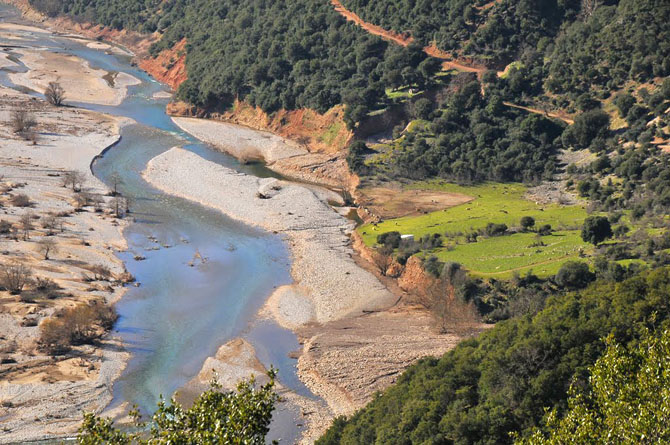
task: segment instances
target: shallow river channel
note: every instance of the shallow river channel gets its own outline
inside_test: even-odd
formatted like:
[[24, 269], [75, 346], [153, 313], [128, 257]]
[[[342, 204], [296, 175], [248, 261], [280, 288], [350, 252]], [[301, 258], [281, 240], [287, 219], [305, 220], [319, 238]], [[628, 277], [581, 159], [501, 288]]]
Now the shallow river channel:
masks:
[[[164, 111], [168, 99], [155, 99], [154, 94], [167, 89], [131, 64], [129, 57], [114, 55], [85, 47], [86, 41], [24, 30], [20, 46], [70, 54], [86, 59], [92, 67], [114, 72], [125, 72], [141, 80], [141, 84], [129, 87], [128, 97], [117, 107], [75, 104], [80, 107], [131, 118], [137, 122], [122, 129], [120, 142], [106, 151], [91, 167], [95, 175], [108, 184], [111, 174], [118, 173], [122, 178], [121, 193], [130, 199], [133, 222], [125, 231], [129, 251], [119, 254], [141, 286], [131, 286], [116, 307], [121, 316], [113, 334], [122, 338], [132, 356], [121, 377], [114, 385], [114, 406], [124, 402], [136, 403], [144, 412], [152, 412], [161, 394], [168, 397], [198, 373], [207, 357], [214, 355], [220, 346], [236, 336], [244, 337], [255, 346], [259, 358], [267, 367], [271, 364], [278, 368], [281, 383], [300, 394], [313, 397], [297, 378], [295, 360], [288, 358], [289, 352], [299, 349], [295, 335], [268, 320], [256, 320], [254, 316], [275, 287], [291, 282], [289, 253], [280, 237], [240, 224], [215, 211], [156, 190], [142, 179], [141, 173], [150, 159], [176, 145], [183, 146], [205, 158], [246, 173], [262, 176], [274, 175], [261, 165], [242, 165], [232, 158], [198, 142], [175, 126]], [[269, 438], [292, 444], [300, 431], [297, 411], [281, 406], [276, 412]], [[0, 22], [15, 14], [9, 7], [0, 4]], [[0, 83], [15, 88], [4, 72], [0, 72]], [[15, 70], [25, 70], [18, 57], [20, 67]], [[147, 258], [136, 262], [135, 256]], [[4, 45], [19, 43], [0, 41]], [[196, 171], [192, 180], [198, 180]], [[206, 262], [198, 261], [200, 255]]]

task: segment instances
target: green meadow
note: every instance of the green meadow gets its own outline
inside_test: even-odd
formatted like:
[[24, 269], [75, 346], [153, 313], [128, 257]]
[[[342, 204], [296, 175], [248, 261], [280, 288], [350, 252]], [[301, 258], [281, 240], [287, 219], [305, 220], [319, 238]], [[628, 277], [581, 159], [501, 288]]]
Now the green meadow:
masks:
[[536, 222], [535, 227], [549, 223], [555, 231], [552, 235], [539, 237], [534, 233], [521, 233], [491, 238], [479, 237], [477, 242], [467, 243], [462, 235], [455, 237], [457, 244], [445, 238], [445, 246], [451, 244], [450, 248], [444, 247], [423, 254], [434, 254], [442, 261], [453, 261], [461, 263], [474, 275], [507, 278], [515, 272], [522, 273], [529, 270], [540, 276], [554, 275], [564, 262], [578, 258], [581, 251], [588, 253], [592, 248], [580, 239], [581, 226], [587, 215], [583, 205], [563, 206], [556, 204], [542, 205], [524, 198], [527, 188], [521, 184], [488, 183], [475, 186], [461, 186], [440, 181], [413, 183], [406, 188], [439, 190], [450, 193], [466, 195], [474, 199], [470, 202], [439, 211], [417, 216], [404, 217], [361, 226], [358, 230], [366, 244], [373, 246], [376, 242], [377, 235], [392, 231], [413, 235], [417, 239], [426, 234], [465, 233], [476, 231], [491, 223], [503, 223], [511, 228], [519, 226], [520, 219], [524, 216], [532, 216]]

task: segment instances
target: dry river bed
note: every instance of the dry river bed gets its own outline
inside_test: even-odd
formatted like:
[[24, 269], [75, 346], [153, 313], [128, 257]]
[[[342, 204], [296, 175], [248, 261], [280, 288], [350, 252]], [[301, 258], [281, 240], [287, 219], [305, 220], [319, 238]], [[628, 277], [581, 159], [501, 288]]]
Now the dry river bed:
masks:
[[[98, 347], [77, 346], [70, 354], [53, 358], [37, 348], [39, 324], [57, 310], [97, 298], [103, 298], [111, 304], [121, 298], [124, 289], [118, 281], [126, 271], [114, 252], [126, 248], [121, 231], [125, 222], [113, 218], [108, 209], [107, 188], [90, 173], [89, 163], [104, 149], [118, 140], [120, 121], [100, 114], [69, 108], [56, 108], [12, 90], [0, 87], [0, 220], [10, 223], [13, 231], [19, 231], [16, 241], [10, 232], [0, 235], [0, 261], [2, 265], [16, 263], [31, 268], [34, 279], [52, 279], [60, 288], [57, 298], [26, 290], [20, 297], [0, 290], [0, 443], [15, 442], [71, 433], [80, 423], [82, 410], [100, 412], [112, 399], [111, 386], [123, 368], [127, 355], [115, 339], [105, 339]], [[97, 197], [98, 213], [92, 205], [75, 212], [75, 193], [68, 187], [62, 187], [64, 171], [75, 170], [82, 172], [84, 192]], [[37, 120], [35, 144], [15, 134], [10, 126], [11, 113], [16, 109], [29, 110]], [[97, 265], [108, 268], [113, 275], [103, 280], [90, 280]], [[13, 196], [24, 195], [30, 200], [27, 206], [13, 205]], [[54, 244], [46, 261], [41, 243], [47, 239]], [[27, 215], [32, 223], [26, 231], [21, 221]], [[56, 217], [56, 227], [46, 227], [52, 218]]]

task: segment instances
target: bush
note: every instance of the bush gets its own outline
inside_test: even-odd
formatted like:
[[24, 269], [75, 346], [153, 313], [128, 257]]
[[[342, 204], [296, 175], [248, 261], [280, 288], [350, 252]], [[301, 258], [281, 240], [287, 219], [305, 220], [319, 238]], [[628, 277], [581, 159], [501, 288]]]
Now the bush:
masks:
[[55, 82], [49, 82], [48, 86], [45, 91], [44, 95], [49, 103], [55, 106], [62, 106], [65, 96], [65, 91], [59, 83]]
[[24, 135], [31, 131], [37, 124], [36, 120], [32, 114], [25, 110], [22, 109], [13, 111], [10, 118], [12, 127], [13, 133]]
[[507, 231], [509, 227], [505, 224], [488, 223], [485, 229], [484, 230], [487, 236], [493, 237], [496, 236], [500, 236], [504, 235]]
[[16, 207], [30, 207], [32, 206], [32, 202], [28, 196], [24, 194], [17, 194], [11, 196], [10, 201], [11, 204]]
[[0, 267], [0, 285], [9, 292], [14, 295], [19, 295], [31, 281], [32, 271], [27, 267], [21, 264], [15, 263], [13, 264], [5, 264]]
[[396, 249], [399, 247], [401, 239], [401, 234], [396, 231], [391, 231], [393, 232], [388, 232], [381, 234], [377, 236], [377, 243], [386, 246]]
[[62, 354], [68, 351], [73, 345], [88, 344], [101, 337], [108, 330], [112, 328], [118, 317], [114, 308], [96, 301], [90, 304], [80, 304], [76, 306], [58, 311], [53, 317], [46, 320], [40, 325], [40, 336], [39, 345], [42, 350], [51, 354]]
[[352, 171], [358, 174], [365, 174], [367, 171], [367, 167], [364, 162], [364, 158], [365, 154], [368, 150], [366, 144], [362, 141], [358, 140], [353, 142], [349, 147], [349, 151], [346, 159], [349, 167]]
[[428, 273], [434, 277], [439, 278], [441, 274], [443, 268], [443, 264], [439, 262], [438, 258], [435, 256], [431, 256], [425, 260], [424, 259], [423, 265], [423, 269]]
[[551, 234], [553, 230], [550, 224], [543, 224], [538, 230], [538, 234], [542, 236], [546, 236], [551, 235]]
[[54, 281], [48, 278], [38, 277], [35, 280], [35, 290], [44, 296], [45, 298], [52, 299], [56, 298], [60, 296], [59, 290], [61, 289], [59, 285]]
[[584, 288], [596, 278], [589, 268], [588, 264], [576, 261], [572, 261], [566, 263], [560, 268], [555, 277], [556, 284], [565, 289], [580, 289]]
[[12, 228], [12, 224], [9, 222], [5, 220], [0, 220], [0, 234], [1, 234], [5, 235], [10, 233]]

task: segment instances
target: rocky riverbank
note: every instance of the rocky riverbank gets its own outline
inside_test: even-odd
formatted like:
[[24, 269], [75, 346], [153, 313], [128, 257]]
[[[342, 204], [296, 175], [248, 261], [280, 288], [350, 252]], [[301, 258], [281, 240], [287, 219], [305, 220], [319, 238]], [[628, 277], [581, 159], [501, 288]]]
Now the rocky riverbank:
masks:
[[[177, 195], [217, 209], [234, 218], [285, 235], [293, 257], [292, 270], [294, 284], [279, 288], [270, 298], [261, 314], [272, 317], [281, 324], [294, 330], [304, 344], [298, 363], [300, 377], [314, 393], [322, 397], [328, 403], [328, 412], [319, 414], [319, 420], [308, 420], [309, 429], [304, 439], [307, 444], [319, 435], [335, 415], [350, 414], [370, 400], [374, 392], [390, 385], [407, 366], [423, 356], [441, 354], [455, 345], [459, 337], [453, 334], [442, 334], [435, 331], [429, 314], [421, 308], [404, 304], [397, 305], [398, 299], [370, 272], [356, 264], [349, 236], [354, 224], [342, 216], [309, 187], [275, 179], [262, 179], [239, 173], [206, 160], [195, 154], [179, 148], [173, 148], [150, 161], [143, 175], [147, 181], [165, 192]], [[196, 181], [193, 176], [194, 171], [199, 173]], [[265, 138], [262, 134], [256, 133], [257, 138]]]
[[[108, 207], [108, 188], [91, 174], [90, 165], [95, 156], [119, 140], [119, 120], [101, 114], [70, 108], [57, 108], [24, 94], [0, 87], [0, 224], [3, 228], [0, 238], [0, 264], [3, 269], [11, 264], [20, 264], [30, 271], [34, 280], [54, 283], [41, 289], [37, 284], [26, 286], [19, 295], [12, 295], [6, 290], [0, 291], [0, 442], [9, 443], [73, 434], [81, 421], [82, 411], [101, 411], [112, 399], [112, 383], [123, 368], [128, 354], [116, 340], [106, 337], [97, 345], [76, 346], [66, 355], [52, 356], [39, 347], [40, 326], [55, 313], [63, 309], [95, 300], [103, 300], [112, 305], [124, 293], [125, 268], [114, 252], [126, 248], [122, 232], [124, 221], [115, 219]], [[17, 110], [26, 111], [37, 122], [29, 139], [14, 132], [14, 117]], [[76, 171], [80, 175], [82, 194], [62, 186], [67, 171]], [[97, 271], [109, 271], [109, 276], [95, 277]], [[81, 200], [83, 194], [90, 199], [87, 204]], [[50, 252], [45, 253], [45, 245], [50, 245]]]

